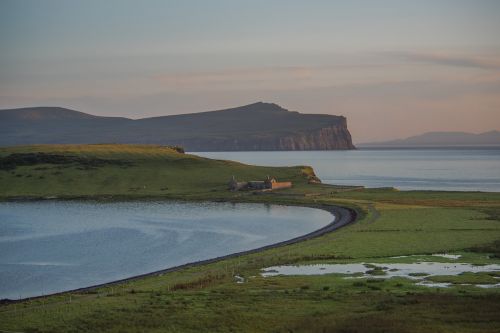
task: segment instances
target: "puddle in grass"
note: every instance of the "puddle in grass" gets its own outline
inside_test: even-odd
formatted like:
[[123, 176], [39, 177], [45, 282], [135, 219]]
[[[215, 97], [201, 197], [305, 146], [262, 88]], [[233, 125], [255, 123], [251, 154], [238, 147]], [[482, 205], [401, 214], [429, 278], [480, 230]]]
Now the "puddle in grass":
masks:
[[[458, 275], [467, 272], [475, 273], [486, 272], [500, 272], [500, 265], [494, 264], [479, 266], [465, 263], [418, 262], [414, 263], [371, 264], [365, 263], [337, 264], [324, 264], [293, 266], [276, 266], [263, 269], [262, 276], [267, 277], [281, 275], [308, 275], [339, 274], [360, 275], [355, 277], [345, 277], [348, 278], [384, 278], [401, 277], [419, 281], [417, 284], [432, 287], [449, 287], [451, 283], [437, 283], [423, 280], [430, 276], [453, 275]], [[484, 284], [476, 286], [484, 288], [499, 287], [500, 284]]]
[[456, 260], [462, 257], [462, 255], [443, 254], [432, 254], [432, 256], [442, 257], [444, 258]]
[[245, 283], [245, 279], [242, 277], [238, 275], [235, 275], [234, 278], [236, 282], [236, 283], [240, 284]]
[[[456, 260], [462, 257], [462, 255], [457, 255], [441, 253], [435, 253], [437, 254], [433, 254], [430, 256], [440, 257], [453, 260]], [[423, 257], [427, 255], [402, 255], [404, 256], [399, 256], [389, 257], [392, 259], [404, 258], [415, 257]]]
[[426, 281], [420, 281], [422, 282], [417, 282], [416, 285], [429, 287], [440, 288], [446, 288], [451, 286], [453, 284], [451, 283], [442, 283]]

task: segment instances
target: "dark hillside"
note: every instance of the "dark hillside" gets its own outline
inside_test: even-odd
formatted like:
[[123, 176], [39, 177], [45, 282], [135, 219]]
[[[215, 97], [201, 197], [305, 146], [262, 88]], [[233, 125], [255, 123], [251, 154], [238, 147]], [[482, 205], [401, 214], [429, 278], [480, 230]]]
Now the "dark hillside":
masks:
[[259, 102], [245, 106], [223, 110], [180, 115], [146, 118], [135, 120], [117, 117], [100, 117], [62, 108], [48, 107], [0, 110], [0, 145], [52, 144], [110, 143], [139, 143], [180, 145], [191, 151], [252, 150], [317, 150], [354, 149], [344, 116], [312, 114], [303, 114], [286, 110], [275, 104]]

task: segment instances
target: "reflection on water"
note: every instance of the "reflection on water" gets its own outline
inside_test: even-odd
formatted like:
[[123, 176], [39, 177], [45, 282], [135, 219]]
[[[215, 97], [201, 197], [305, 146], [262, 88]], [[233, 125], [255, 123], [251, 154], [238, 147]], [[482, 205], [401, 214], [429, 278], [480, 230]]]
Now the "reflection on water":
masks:
[[[323, 264], [307, 265], [285, 266], [276, 266], [267, 268], [262, 271], [262, 276], [267, 277], [281, 275], [311, 275], [338, 274], [355, 275], [356, 278], [384, 278], [401, 277], [420, 281], [416, 284], [432, 287], [445, 287], [451, 285], [446, 283], [436, 283], [428, 281], [421, 281], [425, 278], [431, 276], [452, 275], [456, 276], [468, 272], [474, 273], [485, 272], [500, 272], [500, 265], [494, 264], [479, 266], [466, 263], [419, 262], [415, 263], [368, 264], [364, 263], [336, 264]], [[477, 285], [484, 288], [485, 286], [494, 287], [499, 286], [499, 284], [492, 284], [488, 285]]]
[[193, 154], [211, 158], [235, 160], [240, 162], [257, 165], [278, 166], [311, 165], [320, 179], [325, 183], [343, 185], [362, 185], [368, 187], [394, 187], [404, 190], [428, 189], [433, 190], [476, 191], [500, 191], [500, 149], [405, 149], [380, 150], [326, 151], [290, 151], [268, 152], [197, 152]]
[[300, 236], [325, 226], [333, 220], [332, 215], [325, 211], [311, 208], [256, 204], [152, 202], [101, 203], [83, 202], [56, 202], [0, 203], [0, 298], [12, 298], [27, 297], [83, 287], [115, 280], [200, 260], [207, 259], [255, 248]]

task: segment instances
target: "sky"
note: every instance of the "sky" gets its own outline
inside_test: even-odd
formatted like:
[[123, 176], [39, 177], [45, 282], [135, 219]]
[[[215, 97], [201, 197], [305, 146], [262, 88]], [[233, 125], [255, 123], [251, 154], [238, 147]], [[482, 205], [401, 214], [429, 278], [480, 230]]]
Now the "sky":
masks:
[[385, 0], [373, 1], [217, 0], [157, 0], [132, 1], [124, 0], [0, 0], [0, 108], [39, 106], [60, 106], [98, 115], [138, 118], [222, 109], [262, 101], [276, 103], [285, 108], [305, 113], [345, 115], [355, 143], [378, 141], [406, 137], [430, 131], [463, 131], [476, 133], [500, 129], [500, 1], [492, 0]]

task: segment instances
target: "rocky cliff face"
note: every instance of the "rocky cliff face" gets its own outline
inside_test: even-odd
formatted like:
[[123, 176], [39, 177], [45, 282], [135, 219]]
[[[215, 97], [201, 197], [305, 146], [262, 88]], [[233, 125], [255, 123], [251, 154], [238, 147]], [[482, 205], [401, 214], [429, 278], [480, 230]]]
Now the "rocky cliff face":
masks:
[[38, 144], [43, 143], [75, 144], [82, 143], [100, 143], [107, 142], [175, 145], [184, 147], [188, 151], [234, 151], [321, 150], [354, 149], [345, 117], [325, 114], [305, 114], [287, 110], [275, 104], [261, 102], [230, 109], [190, 114], [139, 119], [135, 120], [124, 118], [101, 117], [61, 108], [39, 108], [0, 110], [0, 145]]
[[343, 123], [337, 125], [333, 125], [323, 128], [305, 133], [298, 133], [294, 135], [285, 137], [280, 139], [277, 150], [340, 150], [355, 149], [350, 133], [347, 128], [345, 120]]
[[306, 131], [283, 135], [263, 135], [257, 136], [251, 135], [239, 138], [229, 137], [224, 138], [222, 137], [210, 139], [194, 139], [183, 140], [180, 144], [189, 151], [291, 151], [314, 150], [343, 150], [356, 149], [352, 142], [351, 136], [344, 118], [342, 122], [322, 128]]

